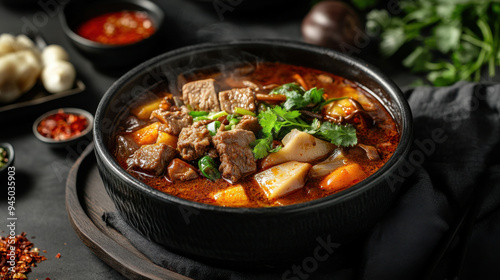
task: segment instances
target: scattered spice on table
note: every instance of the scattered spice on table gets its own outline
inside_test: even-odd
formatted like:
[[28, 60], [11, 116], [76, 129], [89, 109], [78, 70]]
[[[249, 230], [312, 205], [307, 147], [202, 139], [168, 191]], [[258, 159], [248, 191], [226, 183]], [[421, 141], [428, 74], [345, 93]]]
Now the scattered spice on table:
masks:
[[26, 234], [24, 232], [19, 235], [13, 236], [1, 237], [0, 244], [0, 279], [28, 279], [26, 274], [30, 272], [32, 268], [36, 266], [36, 264], [47, 259], [47, 258], [39, 254], [39, 248], [34, 248], [34, 244], [27, 239]]
[[61, 254], [59, 253], [56, 254], [58, 255], [55, 256], [58, 260], [61, 256]]
[[55, 140], [66, 140], [74, 137], [81, 134], [84, 129], [88, 126], [88, 121], [84, 116], [76, 114], [66, 113], [61, 109], [55, 114], [49, 116], [42, 120], [39, 124], [37, 128], [38, 132], [45, 137], [54, 139]]

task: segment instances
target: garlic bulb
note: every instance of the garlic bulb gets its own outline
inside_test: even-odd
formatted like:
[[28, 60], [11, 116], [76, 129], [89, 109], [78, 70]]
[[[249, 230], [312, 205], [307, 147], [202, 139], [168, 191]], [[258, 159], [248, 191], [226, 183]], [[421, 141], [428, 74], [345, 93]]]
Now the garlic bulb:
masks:
[[69, 55], [64, 49], [64, 48], [58, 45], [49, 45], [42, 51], [41, 58], [44, 64], [44, 68], [41, 76], [41, 80], [46, 90], [51, 93], [55, 93], [68, 90], [72, 87], [76, 76], [76, 72], [74, 66], [68, 61]]
[[0, 102], [5, 102], [3, 103], [11, 102], [18, 98], [24, 93], [32, 88], [38, 79], [42, 68], [40, 61], [36, 54], [29, 50], [23, 50], [4, 55], [0, 57]]
[[45, 66], [43, 70], [41, 75], [41, 79], [45, 88], [48, 92], [55, 93], [70, 89], [74, 82], [76, 75], [75, 69], [73, 65], [67, 61], [61, 60], [56, 60]]
[[58, 45], [48, 45], [50, 46], [45, 47], [42, 52], [41, 54], [41, 58], [44, 65], [49, 65], [51, 62], [59, 60], [67, 61], [69, 60], [69, 56], [65, 49], [62, 46]]

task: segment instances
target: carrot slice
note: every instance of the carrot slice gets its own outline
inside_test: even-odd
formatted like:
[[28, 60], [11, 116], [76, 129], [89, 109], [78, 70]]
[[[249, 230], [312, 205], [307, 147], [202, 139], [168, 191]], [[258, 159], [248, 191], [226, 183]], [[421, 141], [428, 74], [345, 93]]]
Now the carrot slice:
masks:
[[292, 77], [306, 90], [308, 90], [308, 87], [306, 83], [302, 77], [302, 76], [298, 74], [294, 74]]
[[341, 190], [361, 181], [368, 176], [364, 172], [359, 164], [354, 163], [340, 167], [332, 172], [323, 179], [319, 184], [320, 188], [330, 190]]

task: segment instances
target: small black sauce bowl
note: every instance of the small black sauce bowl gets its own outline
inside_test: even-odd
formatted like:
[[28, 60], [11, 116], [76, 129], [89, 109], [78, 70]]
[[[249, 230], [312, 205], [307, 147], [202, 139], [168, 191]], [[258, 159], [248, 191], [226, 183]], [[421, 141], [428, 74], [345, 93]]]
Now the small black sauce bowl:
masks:
[[[80, 53], [92, 62], [97, 68], [108, 69], [130, 66], [143, 60], [154, 53], [163, 28], [164, 16], [164, 12], [158, 5], [151, 1], [147, 0], [74, 0], [66, 2], [60, 15], [60, 21], [64, 32], [67, 37]], [[150, 36], [140, 41], [130, 44], [118, 45], [102, 44], [82, 37], [76, 33], [76, 29], [84, 22], [96, 16], [111, 12], [123, 11], [124, 10], [146, 12], [152, 21], [156, 31]]]
[[[76, 144], [80, 141], [85, 141], [90, 142], [92, 137], [91, 132], [92, 132], [94, 119], [92, 114], [84, 110], [76, 108], [62, 108], [49, 111], [36, 119], [33, 124], [32, 129], [35, 136], [41, 141], [51, 146], [51, 147], [58, 148], [67, 146], [71, 146]], [[87, 120], [88, 126], [78, 135], [73, 137], [66, 140], [57, 140], [43, 136], [37, 130], [38, 126], [42, 120], [51, 115], [55, 114], [59, 112], [60, 109], [65, 113], [67, 113], [84, 116]]]
[[8, 156], [8, 161], [4, 166], [0, 168], [0, 177], [3, 183], [7, 184], [7, 181], [3, 179], [7, 178], [9, 170], [9, 167], [13, 166], [15, 155], [14, 149], [12, 145], [8, 143], [2, 142], [4, 143], [0, 143], [0, 147], [4, 148], [7, 152]]

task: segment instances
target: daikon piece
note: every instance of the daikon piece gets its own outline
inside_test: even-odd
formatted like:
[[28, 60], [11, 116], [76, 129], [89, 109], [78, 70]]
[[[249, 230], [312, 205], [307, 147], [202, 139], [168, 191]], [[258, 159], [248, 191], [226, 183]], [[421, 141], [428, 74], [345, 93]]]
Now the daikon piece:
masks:
[[76, 77], [76, 73], [75, 69], [73, 65], [67, 61], [57, 60], [59, 61], [53, 61], [44, 67], [42, 72], [41, 79], [44, 86], [47, 91], [53, 93], [61, 92], [72, 88], [74, 81]]
[[304, 186], [308, 172], [311, 168], [311, 164], [294, 161], [289, 161], [272, 167], [254, 175], [254, 178], [266, 195], [269, 200], [283, 196]]
[[325, 176], [329, 174], [336, 169], [347, 164], [347, 159], [341, 149], [337, 149], [326, 159], [324, 161], [312, 166], [311, 170], [309, 173], [309, 177], [312, 178], [317, 178]]
[[290, 161], [311, 162], [323, 158], [335, 149], [335, 145], [326, 141], [316, 138], [310, 134], [294, 129], [284, 137], [282, 141], [284, 147], [277, 152], [269, 154], [262, 162], [262, 167], [265, 168], [285, 162]]
[[244, 187], [238, 184], [213, 194], [213, 198], [216, 200], [219, 205], [223, 206], [236, 207], [240, 206], [247, 205], [248, 201], [249, 201], [248, 197], [245, 192]]
[[59, 61], [69, 61], [69, 56], [65, 49], [62, 46], [53, 44], [48, 46], [44, 48], [41, 54], [41, 58], [44, 65], [48, 65], [52, 62]]

